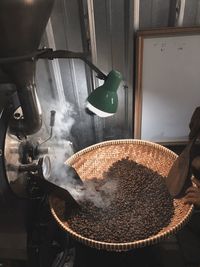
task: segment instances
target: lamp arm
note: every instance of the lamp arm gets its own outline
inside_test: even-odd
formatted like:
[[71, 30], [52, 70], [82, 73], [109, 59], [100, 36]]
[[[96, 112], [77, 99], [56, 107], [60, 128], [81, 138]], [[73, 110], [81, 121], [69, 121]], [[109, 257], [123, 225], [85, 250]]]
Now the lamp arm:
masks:
[[16, 63], [24, 61], [31, 61], [29, 60], [33, 61], [37, 59], [40, 55], [47, 52], [47, 50], [51, 50], [52, 52], [52, 49], [42, 49], [25, 55], [12, 57], [0, 58], [0, 65], [14, 63]]
[[0, 65], [2, 64], [6, 64], [19, 62], [22, 61], [31, 60], [33, 61], [39, 59], [48, 59], [52, 60], [56, 58], [75, 58], [79, 59], [83, 61], [93, 70], [97, 73], [97, 77], [100, 79], [105, 80], [107, 79], [107, 76], [90, 61], [86, 58], [87, 53], [75, 52], [74, 52], [66, 50], [56, 50], [54, 51], [50, 48], [43, 48], [45, 49], [41, 49], [34, 52], [26, 55], [13, 57], [5, 58], [0, 58]]
[[98, 76], [96, 76], [100, 79], [106, 80], [107, 76], [99, 69], [90, 61], [86, 58], [87, 53], [75, 52], [74, 52], [66, 50], [58, 50], [54, 51], [52, 50], [50, 51], [45, 52], [47, 53], [42, 53], [38, 55], [38, 58], [45, 58], [53, 60], [53, 59], [58, 58], [76, 58], [81, 60], [85, 62], [90, 68], [96, 72]]

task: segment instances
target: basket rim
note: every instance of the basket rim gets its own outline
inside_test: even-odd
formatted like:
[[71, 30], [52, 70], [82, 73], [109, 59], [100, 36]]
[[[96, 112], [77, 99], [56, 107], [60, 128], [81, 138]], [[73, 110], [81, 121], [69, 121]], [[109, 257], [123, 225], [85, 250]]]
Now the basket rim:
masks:
[[165, 152], [169, 154], [171, 154], [171, 156], [177, 157], [177, 154], [169, 149], [159, 144], [144, 140], [136, 139], [118, 139], [116, 140], [111, 140], [100, 142], [98, 143], [85, 148], [79, 151], [74, 154], [68, 159], [66, 161], [67, 164], [71, 164], [75, 159], [83, 154], [84, 154], [95, 149], [99, 148], [103, 146], [111, 145], [124, 144], [130, 144], [130, 143], [134, 144], [149, 145]]
[[[109, 246], [113, 251], [112, 247], [117, 248], [117, 250], [124, 250], [125, 247], [129, 249], [139, 247], [145, 246], [147, 244], [154, 244], [162, 240], [168, 236], [175, 233], [185, 224], [186, 224], [192, 214], [193, 208], [194, 210], [194, 205], [186, 205], [190, 206], [185, 216], [181, 219], [179, 223], [167, 230], [161, 233], [158, 233], [154, 235], [144, 239], [128, 242], [121, 243], [117, 243], [105, 242], [92, 239], [85, 237], [77, 233], [67, 226], [60, 220], [55, 211], [53, 207], [51, 195], [49, 199], [50, 205], [50, 209], [52, 214], [58, 223], [61, 227], [70, 234], [76, 239], [87, 244], [91, 244], [94, 247], [100, 247], [97, 245], [105, 246], [105, 249], [109, 249]], [[76, 153], [69, 158], [66, 162], [68, 164], [72, 164], [75, 159], [80, 156], [88, 152], [101, 147], [109, 145], [126, 144], [131, 144], [129, 143], [135, 144], [148, 145], [152, 147], [156, 148], [169, 154], [174, 158], [176, 158], [177, 154], [162, 145], [151, 142], [138, 139], [121, 139], [115, 140], [104, 141], [90, 146]]]

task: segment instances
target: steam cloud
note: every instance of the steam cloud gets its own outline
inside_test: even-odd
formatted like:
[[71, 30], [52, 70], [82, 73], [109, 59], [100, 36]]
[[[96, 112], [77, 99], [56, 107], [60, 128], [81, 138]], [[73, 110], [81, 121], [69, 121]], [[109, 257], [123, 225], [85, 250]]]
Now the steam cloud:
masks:
[[75, 190], [73, 187], [68, 188], [69, 191], [72, 195], [78, 202], [89, 201], [93, 203], [96, 207], [100, 208], [104, 208], [108, 207], [111, 203], [111, 202], [114, 197], [114, 193], [116, 190], [117, 186], [117, 182], [113, 180], [107, 181], [101, 186], [97, 188], [96, 184], [94, 179], [91, 179], [84, 182], [84, 188], [78, 187], [77, 186]]
[[52, 167], [51, 174], [49, 181], [56, 184], [61, 187], [68, 190], [75, 200], [80, 201], [91, 201], [96, 207], [103, 208], [109, 206], [112, 199], [113, 193], [116, 189], [117, 185], [115, 181], [110, 180], [106, 182], [97, 190], [95, 181], [93, 179], [88, 181], [84, 181], [84, 187], [78, 185], [72, 174], [68, 170], [66, 165], [64, 164], [69, 157], [74, 153], [72, 143], [69, 141], [71, 129], [75, 122], [74, 118], [76, 114], [73, 107], [70, 103], [66, 102], [62, 106], [54, 100], [53, 104], [49, 101], [43, 104], [44, 111], [43, 112], [44, 120], [46, 123], [46, 128], [49, 129], [50, 113], [51, 109], [56, 111], [55, 124], [53, 131], [53, 137], [45, 145], [50, 147], [49, 155], [51, 159], [51, 163]]

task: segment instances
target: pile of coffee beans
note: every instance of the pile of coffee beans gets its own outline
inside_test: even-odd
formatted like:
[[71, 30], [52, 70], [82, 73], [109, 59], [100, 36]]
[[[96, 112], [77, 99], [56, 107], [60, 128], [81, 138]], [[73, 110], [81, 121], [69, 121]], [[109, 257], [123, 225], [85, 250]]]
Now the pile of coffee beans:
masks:
[[[82, 236], [99, 241], [118, 243], [131, 242], [147, 238], [158, 233], [161, 229], [169, 224], [174, 213], [173, 200], [169, 194], [163, 178], [162, 176], [148, 168], [127, 158], [114, 162], [113, 164], [104, 175], [105, 179], [99, 179], [99, 187], [98, 184], [98, 180], [94, 179], [95, 185], [99, 193], [104, 182], [112, 181], [116, 181], [116, 190], [112, 192], [109, 205], [99, 207], [95, 206], [92, 201], [86, 200], [81, 203], [82, 208], [79, 210], [74, 210], [67, 219], [70, 228]], [[103, 190], [101, 194], [105, 194]]]

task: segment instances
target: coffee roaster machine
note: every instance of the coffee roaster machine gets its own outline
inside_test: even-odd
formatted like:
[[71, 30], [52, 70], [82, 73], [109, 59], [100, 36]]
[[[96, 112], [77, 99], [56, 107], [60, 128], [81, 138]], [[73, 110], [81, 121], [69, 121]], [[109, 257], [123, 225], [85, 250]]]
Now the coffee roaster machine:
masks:
[[[26, 260], [29, 266], [64, 266], [65, 260], [69, 255], [69, 237], [61, 232], [52, 217], [48, 208], [48, 195], [52, 190], [61, 197], [67, 194], [59, 188], [47, 183], [51, 170], [51, 164], [47, 140], [51, 139], [55, 118], [55, 111], [51, 111], [49, 129], [50, 127], [50, 136], [44, 136], [44, 140], [41, 140], [40, 132], [44, 124], [42, 118], [41, 106], [37, 94], [35, 79], [36, 64], [38, 59], [71, 58], [78, 58], [84, 61], [96, 73], [98, 78], [105, 80], [105, 87], [101, 85], [101, 90], [97, 90], [98, 96], [87, 98], [90, 109], [94, 107], [91, 101], [98, 105], [102, 91], [107, 100], [105, 112], [100, 111], [102, 116], [108, 116], [116, 112], [117, 104], [117, 89], [121, 80], [121, 74], [114, 71], [107, 76], [88, 60], [84, 53], [78, 53], [60, 50], [54, 51], [50, 48], [39, 49], [40, 41], [51, 13], [55, 0], [0, 0], [0, 33], [1, 37], [0, 46], [0, 215], [0, 259], [11, 259]], [[74, 169], [68, 165], [73, 177], [80, 178]], [[57, 145], [51, 142], [51, 146]], [[94, 108], [95, 112], [100, 110]], [[108, 100], [110, 98], [110, 106]]]
[[[39, 59], [70, 58], [77, 58], [82, 60], [96, 73], [98, 78], [105, 80], [105, 87], [101, 86], [101, 90], [97, 90], [98, 96], [88, 99], [88, 103], [93, 109], [93, 102], [98, 104], [102, 93], [110, 100], [111, 105], [106, 104], [106, 112], [100, 111], [103, 116], [111, 115], [116, 111], [117, 103], [117, 96], [116, 91], [121, 80], [121, 74], [114, 71], [107, 76], [88, 60], [85, 54], [63, 50], [54, 51], [50, 48], [39, 49], [40, 42], [50, 15], [55, 0], [1, 0], [0, 5], [0, 32], [1, 36], [0, 49], [0, 215], [0, 259], [17, 259], [26, 260], [29, 266], [63, 266], [69, 251], [68, 236], [61, 234], [48, 208], [48, 194], [53, 192], [63, 198], [71, 196], [59, 187], [47, 182], [51, 172], [51, 163], [49, 150], [60, 145], [55, 142], [47, 143], [51, 138], [55, 119], [55, 111], [52, 110], [50, 116], [49, 133], [41, 139], [41, 128], [44, 134], [44, 126], [40, 103], [37, 94], [35, 79], [36, 64]], [[80, 181], [80, 177], [72, 167], [68, 166], [67, 173]]]
[[[63, 253], [65, 245], [59, 245], [66, 242], [66, 237], [61, 238], [61, 243], [54, 239], [53, 235], [58, 231], [46, 208], [46, 193], [37, 182], [37, 177], [48, 178], [50, 171], [50, 161], [48, 155], [48, 147], [43, 148], [38, 140], [37, 134], [43, 125], [41, 109], [36, 90], [35, 79], [35, 72], [37, 59], [43, 54], [53, 50], [38, 50], [41, 37], [44, 31], [55, 0], [36, 0], [32, 1], [24, 0], [2, 0], [0, 4], [0, 32], [1, 36], [0, 49], [0, 215], [0, 259], [26, 260], [29, 266], [63, 266], [64, 263], [62, 257], [55, 262], [56, 254]], [[50, 127], [53, 127], [55, 116], [55, 112], [51, 111], [51, 118]], [[45, 58], [49, 58], [48, 54]], [[59, 236], [58, 232], [55, 236]]]
[[[99, 78], [108, 81], [113, 96], [116, 91], [121, 79], [119, 75], [115, 73], [108, 77], [86, 59], [83, 53], [75, 53], [68, 51], [54, 51], [48, 48], [38, 49], [40, 41], [53, 7], [54, 0], [0, 0], [0, 7], [0, 122], [0, 259], [24, 260], [29, 267], [84, 266], [109, 266], [109, 260], [114, 257], [116, 266], [132, 266], [133, 261], [140, 262], [140, 266], [148, 266], [141, 263], [149, 253], [149, 249], [137, 251], [137, 254], [127, 252], [123, 254], [100, 251], [94, 249], [90, 250], [86, 247], [76, 244], [76, 252], [79, 256], [75, 259], [75, 265], [70, 265], [69, 259], [74, 257], [74, 244], [67, 234], [62, 232], [51, 215], [48, 206], [48, 194], [51, 189], [44, 182], [51, 174], [51, 164], [48, 143], [46, 142], [51, 136], [45, 136], [44, 140], [40, 140], [40, 130], [43, 125], [42, 114], [35, 83], [35, 72], [37, 60], [45, 58], [51, 60], [55, 58], [79, 58], [87, 64], [97, 73]], [[49, 128], [51, 133], [55, 119], [55, 112], [51, 111]], [[87, 260], [93, 258], [92, 265], [84, 264]], [[115, 106], [113, 110], [108, 110], [111, 114], [115, 111]], [[114, 78], [114, 86], [110, 85]], [[98, 102], [93, 98], [93, 102]]]

